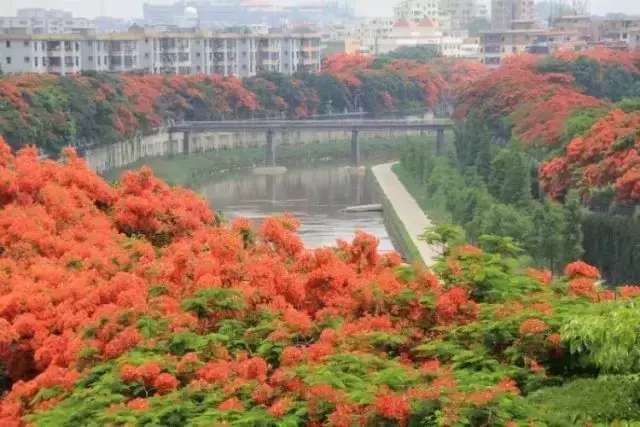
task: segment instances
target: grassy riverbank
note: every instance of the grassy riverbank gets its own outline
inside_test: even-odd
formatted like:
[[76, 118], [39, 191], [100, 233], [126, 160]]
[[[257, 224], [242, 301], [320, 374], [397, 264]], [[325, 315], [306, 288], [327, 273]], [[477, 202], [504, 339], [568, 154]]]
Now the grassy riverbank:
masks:
[[[236, 171], [263, 165], [264, 161], [264, 151], [263, 147], [215, 151], [185, 155], [166, 156], [144, 159], [124, 168], [112, 170], [104, 174], [105, 178], [110, 181], [116, 181], [123, 171], [137, 169], [145, 165], [150, 166], [159, 177], [174, 185], [194, 187], [213, 178], [229, 174]], [[277, 152], [278, 164], [283, 166], [292, 167], [338, 164], [348, 164], [350, 156], [350, 144], [346, 142], [322, 142], [301, 145], [279, 146]], [[400, 155], [400, 145], [409, 138], [404, 137], [393, 140], [369, 140], [361, 142], [361, 157], [364, 165], [371, 165], [397, 159]], [[429, 136], [424, 138], [433, 138]]]

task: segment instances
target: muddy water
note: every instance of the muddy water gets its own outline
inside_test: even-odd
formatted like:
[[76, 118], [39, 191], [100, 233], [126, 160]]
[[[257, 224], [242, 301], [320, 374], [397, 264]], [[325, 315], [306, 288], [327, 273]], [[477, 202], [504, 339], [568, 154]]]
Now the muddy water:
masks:
[[209, 200], [212, 206], [227, 219], [243, 217], [258, 221], [267, 216], [288, 212], [292, 214], [301, 221], [300, 234], [306, 245], [313, 248], [334, 245], [337, 239], [351, 240], [356, 230], [361, 230], [377, 236], [380, 240], [380, 249], [386, 252], [394, 249], [384, 224], [382, 213], [345, 213], [341, 211], [346, 207], [376, 203], [374, 190], [364, 174], [342, 166], [325, 166], [300, 170], [291, 170], [280, 176], [258, 176], [249, 171], [229, 177], [213, 180], [195, 189]]

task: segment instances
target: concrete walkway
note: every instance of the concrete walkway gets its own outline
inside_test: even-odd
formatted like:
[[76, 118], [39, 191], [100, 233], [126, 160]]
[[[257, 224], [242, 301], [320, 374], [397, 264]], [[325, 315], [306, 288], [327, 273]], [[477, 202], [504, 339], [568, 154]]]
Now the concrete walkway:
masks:
[[430, 245], [423, 241], [418, 240], [418, 236], [424, 233], [425, 228], [431, 227], [432, 223], [425, 214], [411, 194], [407, 190], [392, 169], [395, 163], [389, 163], [375, 166], [373, 166], [372, 171], [379, 185], [389, 202], [393, 207], [397, 216], [400, 220], [415, 247], [417, 248], [423, 261], [426, 266], [432, 266], [435, 262], [438, 256], [438, 252]]

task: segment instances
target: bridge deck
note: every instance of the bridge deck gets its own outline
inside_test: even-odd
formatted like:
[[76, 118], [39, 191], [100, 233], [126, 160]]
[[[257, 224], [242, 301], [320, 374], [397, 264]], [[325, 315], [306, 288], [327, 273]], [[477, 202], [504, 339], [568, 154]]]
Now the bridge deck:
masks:
[[391, 129], [412, 130], [441, 130], [453, 127], [453, 121], [449, 119], [411, 120], [337, 120], [333, 121], [325, 120], [271, 120], [255, 121], [251, 120], [241, 121], [213, 121], [185, 122], [172, 126], [171, 130], [175, 132], [238, 131], [272, 131], [295, 130], [335, 130], [358, 131]]

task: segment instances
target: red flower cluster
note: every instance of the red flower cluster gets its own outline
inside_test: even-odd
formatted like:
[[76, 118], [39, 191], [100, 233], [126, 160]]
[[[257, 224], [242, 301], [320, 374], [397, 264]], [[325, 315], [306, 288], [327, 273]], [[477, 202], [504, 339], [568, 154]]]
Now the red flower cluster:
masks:
[[540, 180], [545, 190], [553, 197], [561, 197], [571, 187], [581, 188], [585, 193], [590, 189], [611, 186], [615, 187], [618, 200], [630, 202], [640, 201], [640, 155], [638, 151], [640, 140], [637, 130], [640, 126], [640, 112], [628, 113], [615, 109], [597, 121], [587, 134], [576, 138], [567, 146], [564, 156], [554, 158], [543, 164], [540, 169]]
[[577, 278], [600, 279], [600, 273], [597, 268], [586, 263], [581, 261], [577, 261], [566, 266], [564, 271], [565, 275], [571, 279]]
[[593, 97], [581, 94], [575, 86], [573, 77], [565, 74], [541, 73], [537, 71], [538, 57], [531, 55], [519, 55], [508, 58], [502, 66], [493, 72], [479, 78], [471, 85], [467, 85], [459, 96], [460, 101], [456, 113], [457, 117], [466, 117], [470, 111], [487, 111], [494, 119], [506, 116], [512, 117], [514, 124], [514, 134], [527, 144], [557, 145], [564, 130], [566, 121], [574, 111], [602, 106], [603, 102]]
[[524, 336], [528, 336], [542, 334], [548, 330], [548, 325], [543, 321], [539, 319], [531, 318], [533, 319], [528, 319], [523, 322], [520, 326], [519, 331], [520, 335]]

